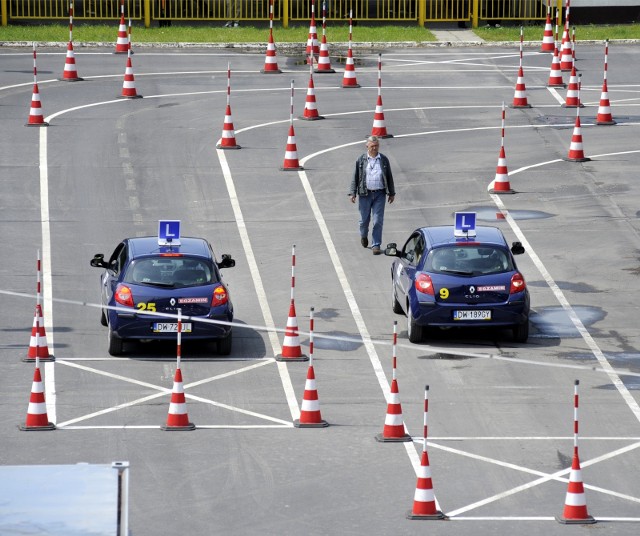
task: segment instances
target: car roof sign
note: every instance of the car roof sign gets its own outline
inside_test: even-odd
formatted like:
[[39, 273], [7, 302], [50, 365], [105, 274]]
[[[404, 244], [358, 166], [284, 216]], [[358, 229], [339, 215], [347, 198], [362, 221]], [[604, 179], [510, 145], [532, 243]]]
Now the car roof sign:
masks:
[[456, 212], [455, 214], [454, 237], [476, 237], [476, 212]]
[[158, 233], [158, 246], [180, 246], [180, 220], [159, 220]]

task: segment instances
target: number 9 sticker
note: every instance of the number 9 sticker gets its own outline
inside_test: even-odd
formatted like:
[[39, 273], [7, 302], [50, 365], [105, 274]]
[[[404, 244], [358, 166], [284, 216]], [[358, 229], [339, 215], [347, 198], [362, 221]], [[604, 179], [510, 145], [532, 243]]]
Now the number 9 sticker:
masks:
[[449, 289], [447, 288], [441, 288], [439, 292], [440, 299], [444, 300], [448, 299], [449, 295]]

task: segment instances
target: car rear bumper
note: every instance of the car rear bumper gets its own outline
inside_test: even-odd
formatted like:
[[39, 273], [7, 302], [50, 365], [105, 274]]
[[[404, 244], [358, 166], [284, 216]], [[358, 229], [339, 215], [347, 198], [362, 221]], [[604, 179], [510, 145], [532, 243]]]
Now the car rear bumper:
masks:
[[[420, 303], [418, 314], [413, 316], [418, 325], [424, 326], [441, 327], [492, 327], [520, 325], [528, 321], [529, 315], [529, 305], [523, 302], [519, 302], [514, 304], [509, 304], [478, 306], [449, 305], [445, 306], [435, 303]], [[491, 310], [491, 320], [454, 320], [453, 313], [456, 311]]]
[[[110, 326], [115, 336], [124, 339], [177, 340], [177, 332], [154, 332], [154, 323], [161, 322], [176, 322], [175, 318], [165, 319], [155, 316], [151, 317], [132, 314], [111, 313], [110, 318]], [[191, 332], [181, 332], [183, 340], [204, 339], [217, 339], [227, 337], [233, 328], [229, 325], [216, 323], [216, 321], [232, 323], [233, 317], [230, 313], [226, 315], [212, 315], [205, 317], [191, 317], [182, 321], [191, 323]]]

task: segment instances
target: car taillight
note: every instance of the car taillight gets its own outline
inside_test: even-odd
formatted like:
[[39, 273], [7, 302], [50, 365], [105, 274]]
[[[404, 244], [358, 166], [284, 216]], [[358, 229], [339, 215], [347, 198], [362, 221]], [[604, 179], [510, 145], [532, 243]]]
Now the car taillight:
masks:
[[415, 287], [417, 291], [422, 293], [427, 294], [434, 296], [433, 284], [430, 276], [424, 273], [418, 273], [415, 280]]
[[510, 290], [510, 294], [512, 294], [524, 291], [526, 287], [525, 281], [523, 277], [520, 273], [516, 273], [512, 276], [511, 281]]
[[228, 292], [224, 286], [219, 286], [214, 289], [212, 301], [211, 306], [214, 307], [220, 306], [226, 304], [228, 301]]
[[120, 284], [116, 289], [114, 296], [116, 302], [122, 305], [130, 307], [134, 307], [134, 303], [132, 293], [129, 287], [124, 285]]

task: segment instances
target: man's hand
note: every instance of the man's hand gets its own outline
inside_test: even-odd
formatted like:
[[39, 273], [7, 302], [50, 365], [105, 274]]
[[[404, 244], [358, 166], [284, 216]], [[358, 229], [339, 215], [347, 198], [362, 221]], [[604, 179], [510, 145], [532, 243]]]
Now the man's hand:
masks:
[[390, 204], [394, 202], [395, 196], [393, 195], [389, 195], [388, 198], [388, 203], [390, 203]]
[[350, 196], [350, 199], [352, 203], [355, 203], [356, 201], [356, 197], [357, 196], [354, 195]]

